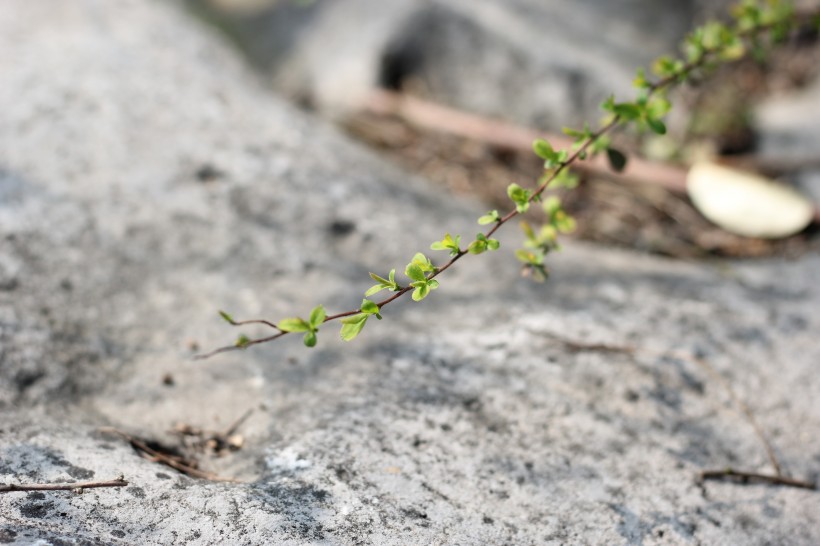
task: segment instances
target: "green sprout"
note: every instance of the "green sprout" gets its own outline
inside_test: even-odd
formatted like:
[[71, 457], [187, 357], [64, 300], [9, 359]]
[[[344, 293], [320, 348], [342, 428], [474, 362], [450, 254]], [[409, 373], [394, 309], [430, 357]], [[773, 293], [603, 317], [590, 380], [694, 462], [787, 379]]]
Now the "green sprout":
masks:
[[430, 248], [433, 250], [449, 250], [449, 254], [452, 258], [461, 252], [460, 247], [461, 236], [457, 235], [454, 239], [448, 232], [442, 240], [432, 243]]
[[319, 327], [325, 320], [326, 316], [326, 312], [323, 306], [320, 305], [313, 309], [307, 321], [301, 318], [296, 317], [283, 319], [276, 325], [279, 330], [290, 333], [305, 332], [303, 340], [306, 347], [314, 347], [317, 342], [317, 334]]
[[356, 338], [364, 327], [368, 319], [371, 315], [375, 315], [378, 320], [382, 319], [379, 306], [374, 302], [367, 299], [364, 299], [360, 308], [360, 312], [350, 317], [341, 319], [342, 326], [340, 334], [343, 341], [350, 341]]
[[370, 277], [378, 283], [370, 288], [365, 292], [365, 296], [368, 297], [381, 291], [386, 289], [392, 291], [400, 291], [401, 287], [396, 283], [395, 278], [396, 269], [392, 269], [389, 274], [387, 279], [383, 278], [376, 274], [371, 272]]

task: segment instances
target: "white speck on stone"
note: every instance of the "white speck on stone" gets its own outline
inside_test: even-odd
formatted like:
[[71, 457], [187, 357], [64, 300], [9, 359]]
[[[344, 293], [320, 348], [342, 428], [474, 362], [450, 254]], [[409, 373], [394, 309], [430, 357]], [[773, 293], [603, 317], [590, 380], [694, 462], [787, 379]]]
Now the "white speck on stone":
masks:
[[271, 471], [278, 473], [287, 473], [300, 471], [311, 467], [312, 463], [306, 459], [300, 457], [299, 453], [294, 448], [290, 447], [283, 450], [276, 455], [272, 455], [266, 458], [266, 464]]

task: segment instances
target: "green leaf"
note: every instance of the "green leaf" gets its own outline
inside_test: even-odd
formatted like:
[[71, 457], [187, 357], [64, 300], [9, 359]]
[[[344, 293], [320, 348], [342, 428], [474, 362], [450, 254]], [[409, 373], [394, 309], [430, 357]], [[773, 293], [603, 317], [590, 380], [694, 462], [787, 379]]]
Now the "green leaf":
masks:
[[555, 226], [561, 233], [566, 234], [574, 232], [576, 230], [577, 226], [576, 220], [571, 216], [567, 214], [563, 211], [560, 212], [554, 223]]
[[540, 250], [545, 252], [553, 249], [557, 247], [557, 242], [558, 229], [552, 224], [544, 224], [539, 231], [538, 236], [525, 242], [525, 245], [531, 248]]
[[411, 263], [417, 265], [422, 271], [427, 272], [431, 272], [435, 270], [435, 268], [430, 260], [424, 254], [420, 253], [416, 253], [412, 259]]
[[[659, 77], [663, 78], [671, 76], [678, 72], [681, 67], [681, 62], [668, 56], [662, 56], [655, 61], [652, 66], [652, 72]], [[686, 46], [692, 50], [687, 53], [690, 59], [697, 59], [702, 53], [702, 46], [696, 42], [695, 42], [687, 38]]]
[[547, 187], [550, 189], [562, 188], [573, 189], [579, 185], [579, 177], [568, 169], [566, 169], [559, 172], [549, 183]]
[[636, 73], [636, 77], [633, 81], [633, 86], [638, 89], [644, 89], [649, 88], [651, 84], [647, 81], [645, 69], [639, 68]]
[[520, 227], [524, 233], [526, 237], [530, 240], [535, 239], [535, 235], [534, 231], [531, 226], [527, 221], [520, 221]]
[[450, 250], [450, 256], [457, 256], [460, 252], [460, 246], [461, 236], [457, 235], [454, 239], [448, 232], [441, 241], [435, 242], [431, 244], [431, 250]]
[[646, 122], [652, 131], [660, 135], [666, 134], [667, 130], [666, 126], [661, 120], [653, 118], [647, 118]]
[[468, 252], [472, 254], [481, 254], [489, 249], [493, 250], [498, 249], [500, 245], [496, 239], [489, 239], [482, 233], [478, 233], [475, 240], [468, 246]]
[[416, 263], [412, 263], [407, 266], [405, 271], [405, 275], [413, 281], [422, 282], [426, 282], [426, 277], [423, 271], [420, 266]]
[[544, 254], [524, 249], [516, 250], [515, 255], [518, 260], [526, 264], [537, 265], [541, 265], [543, 262], [543, 255]]
[[310, 315], [309, 320], [309, 324], [312, 331], [318, 330], [319, 326], [323, 323], [326, 317], [326, 312], [323, 306], [319, 305], [313, 309]]
[[341, 320], [342, 324], [341, 332], [340, 333], [342, 340], [346, 341], [350, 341], [357, 337], [364, 327], [369, 315], [364, 313], [360, 313]]
[[374, 302], [370, 300], [364, 299], [361, 305], [361, 312], [370, 315], [375, 315], [379, 313], [380, 309], [378, 305]]
[[517, 184], [513, 183], [508, 186], [507, 192], [510, 199], [514, 202], [519, 213], [523, 213], [527, 211], [530, 205], [529, 201], [532, 194], [532, 192], [523, 188]]
[[392, 269], [389, 274], [389, 278], [386, 279], [374, 273], [370, 273], [371, 278], [379, 283], [379, 284], [373, 286], [366, 291], [365, 297], [368, 297], [381, 291], [382, 290], [387, 289], [393, 291], [397, 291], [400, 289], [398, 285], [395, 281], [395, 269]]
[[277, 328], [283, 331], [288, 332], [304, 332], [312, 330], [310, 326], [306, 321], [300, 318], [296, 317], [294, 318], [289, 318], [283, 319], [277, 324]]
[[366, 291], [364, 295], [367, 297], [371, 296], [383, 290], [388, 288], [389, 287], [382, 284], [378, 284], [373, 286]]
[[738, 37], [731, 43], [726, 45], [720, 54], [721, 60], [728, 62], [739, 60], [746, 54], [746, 48], [743, 42]]
[[381, 284], [388, 285], [390, 284], [390, 281], [376, 274], [371, 272], [369, 274], [372, 279]]
[[610, 145], [611, 139], [607, 135], [603, 135], [599, 137], [592, 143], [591, 148], [592, 153], [595, 154], [599, 153], [607, 149]]
[[582, 139], [586, 138], [586, 133], [583, 131], [576, 130], [569, 127], [563, 127], [562, 130], [564, 134], [573, 138], [578, 138]]
[[314, 347], [317, 343], [317, 335], [315, 331], [310, 331], [305, 334], [303, 341], [305, 346], [310, 348]]
[[543, 209], [551, 220], [558, 211], [562, 210], [562, 206], [561, 201], [558, 197], [553, 195], [546, 199], [543, 205]]
[[487, 213], [486, 215], [482, 216], [477, 220], [480, 225], [485, 225], [496, 222], [500, 221], [498, 210], [494, 210]]
[[614, 105], [613, 113], [627, 120], [634, 120], [640, 118], [642, 113], [642, 108], [636, 104], [632, 103], [619, 103]]
[[242, 334], [238, 338], [235, 343], [235, 346], [239, 348], [244, 348], [248, 346], [250, 344], [251, 340], [246, 335]]
[[625, 169], [627, 162], [627, 157], [623, 153], [618, 150], [614, 148], [607, 148], [607, 157], [609, 161], [611, 168], [617, 172], [621, 172]]
[[231, 315], [224, 311], [220, 310], [218, 312], [222, 319], [229, 323], [230, 324], [234, 325], [235, 321]]
[[554, 151], [551, 145], [544, 139], [538, 138], [533, 143], [533, 149], [536, 155], [541, 158], [545, 160], [551, 160], [554, 156]]
[[487, 242], [480, 240], [475, 240], [469, 245], [468, 250], [469, 253], [476, 255], [484, 253], [487, 249]]
[[660, 119], [668, 114], [672, 107], [671, 103], [665, 96], [654, 96], [647, 106], [647, 117], [651, 118]]
[[412, 299], [417, 302], [422, 300], [429, 294], [430, 290], [430, 285], [426, 283], [413, 284], [416, 286], [414, 291], [412, 295]]

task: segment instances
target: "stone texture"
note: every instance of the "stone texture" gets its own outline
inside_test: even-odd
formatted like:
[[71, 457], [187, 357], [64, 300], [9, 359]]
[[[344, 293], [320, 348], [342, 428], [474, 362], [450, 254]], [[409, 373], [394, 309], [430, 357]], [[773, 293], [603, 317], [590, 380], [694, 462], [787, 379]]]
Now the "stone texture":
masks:
[[[355, 306], [370, 283], [366, 273], [400, 266], [446, 229], [470, 234], [481, 206], [443, 199], [422, 181], [393, 170], [338, 134], [267, 93], [220, 41], [163, 2], [144, 0], [6, 0], [0, 7], [0, 337], [0, 473], [4, 482], [58, 482], [126, 476], [131, 485], [123, 490], [90, 490], [85, 493], [14, 493], [0, 496], [0, 542], [70, 544], [479, 544], [815, 544], [820, 542], [820, 498], [816, 492], [756, 485], [696, 484], [698, 470], [729, 465], [765, 471], [767, 460], [748, 423], [704, 369], [672, 352], [700, 354], [722, 373], [758, 416], [790, 474], [816, 479], [820, 457], [819, 421], [817, 255], [790, 262], [686, 264], [576, 244], [554, 259], [554, 279], [544, 286], [520, 282], [512, 255], [518, 236], [509, 229], [498, 255], [468, 260], [442, 278], [442, 288], [420, 305], [404, 302], [386, 309], [384, 323], [370, 324], [357, 342], [344, 345], [330, 326], [322, 329], [319, 347], [308, 352], [295, 338], [202, 362], [190, 360], [192, 343], [207, 349], [234, 336], [214, 312], [223, 307], [239, 317], [304, 315], [318, 301], [335, 311]], [[160, 441], [177, 420], [219, 430], [250, 407], [258, 408], [243, 429], [247, 446], [232, 457], [205, 461], [208, 467], [243, 483], [213, 483], [187, 478], [145, 459], [97, 429], [108, 425]], [[560, 340], [639, 345], [636, 355], [572, 349]]]
[[289, 2], [273, 2], [270, 6], [254, 12], [208, 0], [188, 0], [220, 25], [271, 77], [275, 87], [284, 93], [313, 104], [325, 115], [344, 116], [359, 108], [368, 90], [375, 86], [414, 87], [432, 99], [478, 113], [501, 117], [520, 123], [556, 129], [599, 117], [599, 103], [613, 92], [629, 97], [636, 67], [646, 65], [659, 55], [676, 51], [680, 40], [703, 8], [696, 1], [618, 0], [391, 0], [322, 0], [299, 6]]

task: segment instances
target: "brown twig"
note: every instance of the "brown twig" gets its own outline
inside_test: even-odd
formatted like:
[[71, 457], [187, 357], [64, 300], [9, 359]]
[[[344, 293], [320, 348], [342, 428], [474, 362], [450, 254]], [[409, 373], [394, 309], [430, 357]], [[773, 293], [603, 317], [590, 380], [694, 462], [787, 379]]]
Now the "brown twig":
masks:
[[212, 473], [200, 470], [192, 466], [189, 461], [180, 456], [164, 453], [156, 450], [147, 445], [144, 441], [132, 436], [117, 429], [109, 427], [100, 429], [101, 432], [117, 435], [129, 442], [134, 448], [140, 452], [150, 460], [170, 467], [189, 476], [210, 481], [227, 482], [239, 482], [239, 480], [232, 478], [224, 478]]
[[60, 484], [12, 484], [0, 485], [0, 493], [35, 491], [73, 491], [81, 493], [86, 489], [101, 488], [126, 487], [129, 483], [122, 475], [115, 479], [107, 481], [100, 481]]
[[[410, 96], [380, 89], [373, 89], [362, 107], [375, 114], [395, 116], [417, 127], [450, 134], [485, 143], [500, 148], [531, 152], [533, 140], [543, 137], [557, 149], [571, 149], [574, 141], [563, 135], [543, 132], [502, 121], [471, 114]], [[656, 184], [676, 193], [685, 193], [687, 170], [679, 167], [632, 157], [622, 172], [613, 171], [605, 157], [598, 156], [574, 163], [573, 168], [586, 173], [605, 177], [619, 182]]]
[[749, 472], [738, 471], [731, 469], [717, 470], [704, 471], [700, 473], [699, 477], [701, 481], [708, 480], [730, 480], [737, 481], [744, 484], [749, 483], [759, 482], [813, 490], [817, 490], [817, 485], [811, 482], [793, 479], [779, 475], [772, 475]]
[[[385, 116], [394, 116], [416, 127], [454, 135], [504, 149], [531, 151], [533, 140], [540, 138], [547, 140], [557, 149], [571, 149], [573, 141], [563, 135], [541, 131], [465, 112], [407, 95], [381, 89], [375, 89], [370, 92], [363, 105], [364, 109], [372, 113]], [[632, 155], [622, 172], [613, 171], [606, 157], [596, 156], [577, 161], [572, 168], [581, 172], [621, 183], [659, 186], [674, 194], [686, 195], [688, 169], [680, 166], [647, 160]], [[747, 170], [779, 173], [816, 167], [820, 164], [818, 157], [784, 158], [770, 158], [750, 156], [720, 158], [720, 163]], [[814, 221], [820, 224], [820, 207], [815, 207]]]
[[253, 414], [254, 410], [253, 408], [249, 408], [240, 418], [238, 418], [235, 422], [229, 426], [227, 430], [220, 435], [223, 438], [228, 438], [233, 435], [246, 420]]

